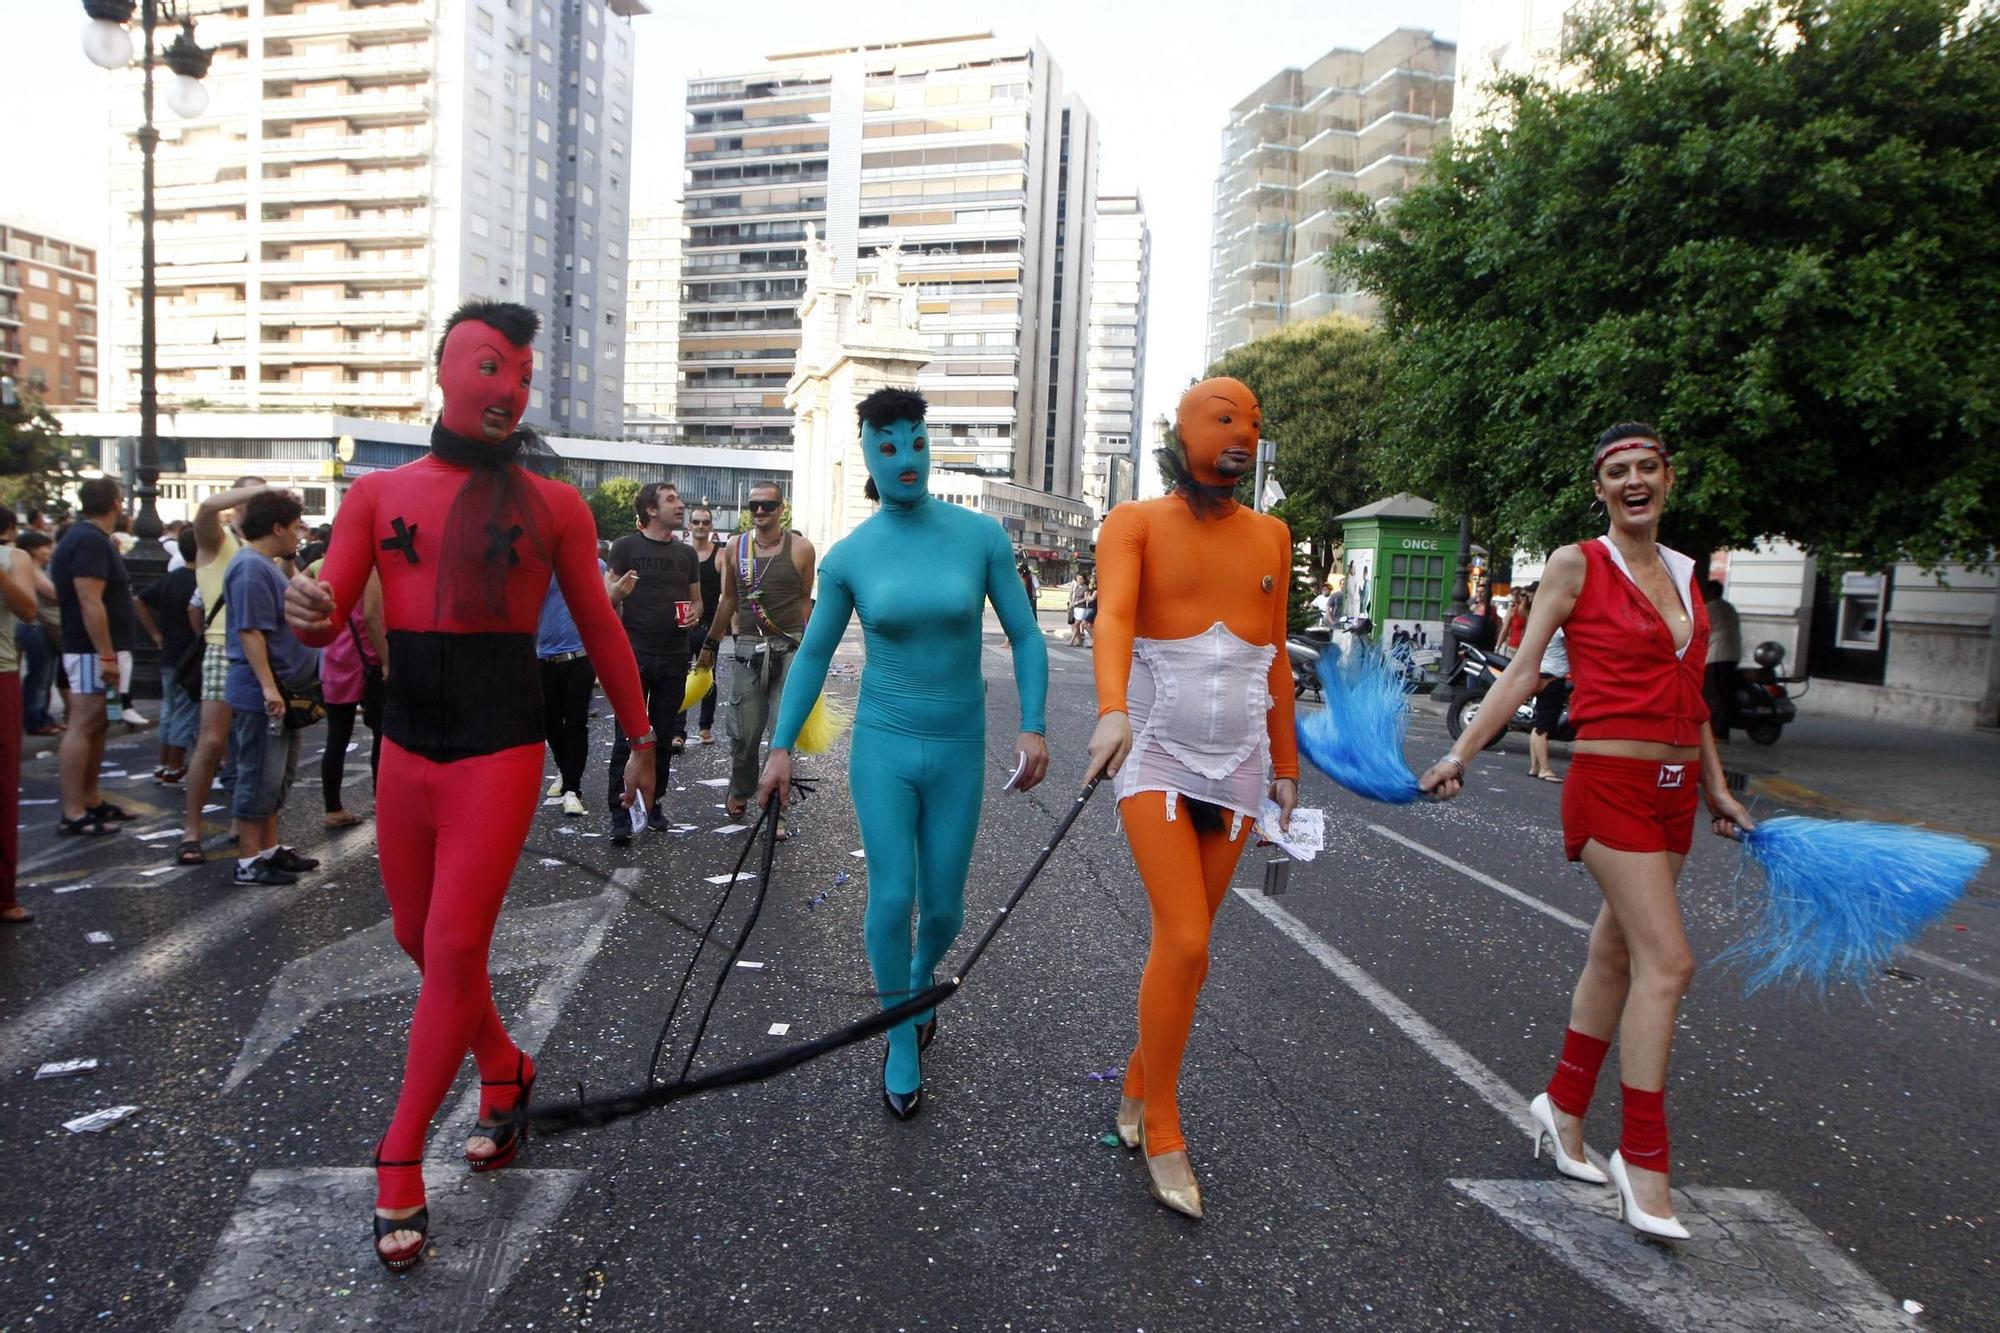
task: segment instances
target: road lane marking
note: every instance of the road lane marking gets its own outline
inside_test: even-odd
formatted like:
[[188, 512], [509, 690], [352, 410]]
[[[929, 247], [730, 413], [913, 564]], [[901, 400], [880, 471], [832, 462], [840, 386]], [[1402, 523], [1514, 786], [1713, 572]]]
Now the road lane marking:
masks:
[[1484, 1101], [1531, 1139], [1535, 1131], [1525, 1098], [1479, 1060], [1466, 1051], [1356, 963], [1322, 939], [1304, 923], [1257, 890], [1236, 886], [1232, 891], [1380, 1013], [1403, 1034], [1475, 1092]]
[[1378, 824], [1370, 823], [1365, 826], [1371, 831], [1452, 869], [1494, 890], [1575, 930], [1588, 933], [1591, 928], [1590, 923], [1393, 830]]
[[[232, 1092], [325, 1009], [353, 1001], [419, 989], [422, 976], [394, 938], [392, 916], [286, 963], [271, 984], [262, 1009], [221, 1089]], [[488, 973], [495, 976], [550, 966], [566, 944], [587, 932], [604, 908], [599, 894], [537, 907], [501, 912], [489, 950]]]
[[[613, 871], [608, 886], [593, 900], [595, 917], [565, 961], [538, 985], [521, 1017], [509, 1029], [517, 1044], [531, 1055], [538, 1053], [552, 1032], [568, 998], [604, 944], [610, 929], [627, 902], [630, 887], [640, 877], [639, 867], [623, 867]], [[425, 1160], [435, 1164], [459, 1160], [466, 1132], [465, 1126], [478, 1118], [480, 1089], [475, 1080], [454, 1108], [440, 1121], [426, 1149]]]
[[[1585, 1280], [1647, 1322], [1670, 1333], [1777, 1328], [1845, 1328], [1867, 1333], [1894, 1333], [1917, 1326], [1897, 1311], [1889, 1294], [1776, 1192], [1702, 1187], [1676, 1189], [1677, 1211], [1695, 1233], [1693, 1241], [1672, 1249], [1639, 1243], [1616, 1217], [1612, 1193], [1555, 1181], [1453, 1179], [1448, 1183], [1487, 1206]], [[1257, 890], [1235, 885], [1231, 890], [1532, 1141], [1536, 1131], [1522, 1094], [1298, 919]]]
[[[1589, 934], [1591, 924], [1529, 894], [1382, 825], [1367, 823], [1366, 828], [1494, 890], [1579, 932]], [[2000, 989], [2000, 978], [1974, 968], [1911, 946], [1902, 946], [1897, 953], [1995, 989]]]
[[[293, 901], [298, 894], [238, 891], [237, 895], [198, 914], [162, 936], [97, 967], [85, 976], [29, 1006], [20, 1016], [0, 1025], [0, 1071], [12, 1070], [65, 1043], [93, 1025], [146, 1001], [156, 987], [217, 949], [240, 943], [249, 932]], [[353, 861], [373, 854], [373, 844], [357, 843], [331, 858], [319, 873], [323, 884]]]
[[433, 1218], [431, 1249], [419, 1272], [401, 1281], [378, 1272], [367, 1252], [375, 1173], [369, 1167], [264, 1169], [253, 1173], [202, 1277], [191, 1288], [175, 1327], [178, 1333], [218, 1333], [253, 1328], [275, 1333], [345, 1327], [463, 1330], [481, 1327], [542, 1234], [555, 1225], [587, 1174], [579, 1169], [516, 1169], [475, 1176], [461, 1165], [428, 1167], [424, 1178]]

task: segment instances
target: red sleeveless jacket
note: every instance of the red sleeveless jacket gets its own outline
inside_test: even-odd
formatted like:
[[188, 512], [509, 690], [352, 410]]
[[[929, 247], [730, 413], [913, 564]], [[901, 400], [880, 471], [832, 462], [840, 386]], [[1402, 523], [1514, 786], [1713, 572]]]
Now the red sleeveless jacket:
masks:
[[1710, 625], [1691, 559], [1661, 546], [1659, 550], [1691, 614], [1693, 629], [1684, 651], [1676, 656], [1671, 628], [1627, 573], [1607, 537], [1579, 544], [1588, 565], [1584, 585], [1564, 627], [1574, 685], [1570, 713], [1579, 739], [1634, 740], [1681, 746], [1699, 745], [1701, 724], [1710, 718], [1702, 693]]

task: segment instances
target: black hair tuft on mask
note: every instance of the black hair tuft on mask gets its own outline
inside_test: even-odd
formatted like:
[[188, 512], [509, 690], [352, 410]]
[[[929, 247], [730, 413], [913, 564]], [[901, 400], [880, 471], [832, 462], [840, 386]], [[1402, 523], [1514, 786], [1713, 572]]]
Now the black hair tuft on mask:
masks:
[[469, 320], [484, 322], [499, 330], [516, 347], [528, 347], [537, 335], [540, 327], [540, 315], [526, 305], [480, 299], [463, 302], [446, 321], [436, 348], [437, 362], [441, 364], [444, 347], [451, 332], [459, 323]]
[[901, 420], [925, 421], [928, 404], [921, 394], [911, 390], [891, 388], [882, 388], [872, 393], [857, 404], [857, 414], [861, 423], [881, 429]]

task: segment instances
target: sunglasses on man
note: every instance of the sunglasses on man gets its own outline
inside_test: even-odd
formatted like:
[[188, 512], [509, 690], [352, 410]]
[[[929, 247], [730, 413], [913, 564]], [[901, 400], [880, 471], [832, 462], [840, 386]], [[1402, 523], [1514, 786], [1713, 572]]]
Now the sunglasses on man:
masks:
[[782, 502], [778, 500], [753, 500], [746, 501], [746, 508], [755, 513], [768, 513], [778, 510], [781, 506]]

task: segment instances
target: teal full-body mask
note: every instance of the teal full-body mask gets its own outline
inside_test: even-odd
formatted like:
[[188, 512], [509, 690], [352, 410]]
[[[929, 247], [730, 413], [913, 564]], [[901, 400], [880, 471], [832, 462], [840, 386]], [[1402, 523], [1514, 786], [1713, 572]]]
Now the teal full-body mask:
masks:
[[[862, 448], [881, 509], [830, 549], [820, 564], [817, 602], [784, 690], [772, 747], [790, 750], [821, 689], [834, 650], [855, 613], [863, 626], [866, 657], [850, 749], [850, 784], [867, 860], [869, 886], [864, 942], [884, 1008], [925, 986], [959, 933], [986, 767], [982, 619], [990, 600], [1011, 644], [1022, 731], [1044, 732], [1048, 653], [1015, 566], [1011, 543], [997, 520], [929, 495], [930, 458], [921, 397], [897, 393], [890, 402], [906, 414], [870, 422], [870, 400], [863, 403]], [[927, 1014], [892, 1029], [884, 1080], [889, 1091], [908, 1095], [921, 1085], [916, 1030]]]

